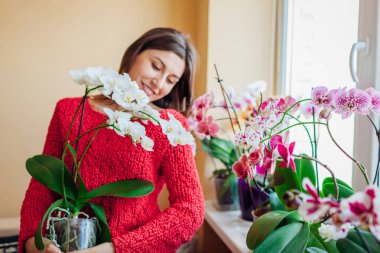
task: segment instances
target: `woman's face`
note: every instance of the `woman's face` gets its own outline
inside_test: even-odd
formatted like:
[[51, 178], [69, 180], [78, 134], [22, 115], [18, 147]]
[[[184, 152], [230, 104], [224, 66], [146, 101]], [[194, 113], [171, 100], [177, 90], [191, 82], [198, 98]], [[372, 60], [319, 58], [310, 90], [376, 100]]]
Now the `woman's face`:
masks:
[[150, 49], [147, 49], [138, 55], [134, 61], [128, 73], [132, 80], [136, 81], [141, 89], [147, 94], [151, 102], [158, 100], [166, 96], [173, 88], [179, 80], [183, 73], [185, 68], [185, 62], [178, 56], [174, 53], [170, 51]]

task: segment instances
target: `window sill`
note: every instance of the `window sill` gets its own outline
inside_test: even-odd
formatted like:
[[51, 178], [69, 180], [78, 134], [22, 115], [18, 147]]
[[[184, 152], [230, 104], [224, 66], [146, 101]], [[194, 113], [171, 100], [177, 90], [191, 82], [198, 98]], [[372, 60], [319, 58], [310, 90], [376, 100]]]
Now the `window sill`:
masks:
[[213, 201], [206, 201], [206, 208], [205, 219], [215, 232], [226, 245], [233, 253], [245, 253], [252, 252], [246, 245], [246, 236], [250, 227], [253, 223], [251, 222], [240, 219], [240, 210], [234, 211], [218, 211]]

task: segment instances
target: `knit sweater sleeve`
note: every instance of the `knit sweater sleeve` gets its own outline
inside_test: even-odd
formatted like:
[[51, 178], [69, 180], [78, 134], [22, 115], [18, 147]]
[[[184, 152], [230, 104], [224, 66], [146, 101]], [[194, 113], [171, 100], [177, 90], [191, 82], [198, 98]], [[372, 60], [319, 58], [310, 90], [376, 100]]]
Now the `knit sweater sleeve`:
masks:
[[[203, 222], [204, 214], [204, 200], [195, 163], [190, 145], [176, 146], [176, 147], [169, 145], [168, 150], [163, 160], [162, 166], [166, 184], [169, 192], [169, 198], [170, 206], [154, 218], [142, 226], [121, 236], [112, 239], [116, 253], [127, 252], [175, 252], [182, 243], [189, 241]], [[185, 118], [177, 112], [176, 118], [180, 120], [182, 124], [185, 124]]]
[[[53, 202], [56, 195], [43, 185], [32, 178], [30, 182], [22, 205], [20, 217], [19, 250], [20, 253], [25, 252], [24, 245], [27, 239], [34, 236], [38, 226], [48, 208]], [[60, 117], [62, 107], [62, 103], [58, 102], [49, 126], [47, 135], [43, 151], [43, 154], [53, 156], [60, 158], [63, 151], [63, 145], [64, 141], [61, 134]]]

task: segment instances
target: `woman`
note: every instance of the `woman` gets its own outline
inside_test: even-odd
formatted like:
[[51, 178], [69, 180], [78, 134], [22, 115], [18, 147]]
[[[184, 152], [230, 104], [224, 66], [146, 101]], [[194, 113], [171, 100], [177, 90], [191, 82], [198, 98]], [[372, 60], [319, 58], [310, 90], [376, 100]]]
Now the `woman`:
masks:
[[[204, 201], [190, 145], [171, 147], [156, 125], [150, 124], [146, 128], [147, 134], [155, 141], [154, 152], [149, 152], [134, 144], [128, 139], [120, 137], [113, 131], [101, 129], [81, 165], [81, 173], [86, 186], [90, 190], [108, 182], [137, 178], [149, 180], [154, 183], [155, 189], [150, 195], [138, 198], [128, 198], [106, 197], [94, 199], [94, 203], [102, 205], [105, 210], [113, 241], [80, 252], [174, 252], [183, 243], [189, 241], [202, 222], [204, 214]], [[189, 112], [192, 98], [192, 87], [195, 69], [196, 53], [184, 34], [169, 28], [156, 28], [145, 33], [128, 48], [123, 57], [119, 73], [127, 72], [130, 76], [148, 96], [150, 101], [160, 111], [161, 117], [167, 119], [169, 111], [186, 127], [185, 115]], [[33, 236], [39, 223], [48, 207], [57, 197], [44, 186], [32, 179], [26, 193], [21, 212], [21, 227], [19, 239], [20, 252], [40, 252], [35, 249]], [[80, 98], [67, 98], [58, 102], [50, 125], [44, 148], [44, 154], [60, 157], [62, 153], [65, 134], [74, 111], [80, 102]], [[93, 128], [105, 119], [103, 108], [118, 109], [118, 105], [106, 97], [99, 95], [89, 99], [86, 103], [82, 131]], [[170, 206], [162, 212], [158, 209], [157, 198], [165, 182], [169, 192]], [[47, 238], [44, 252], [61, 252]], [[84, 150], [88, 140], [81, 140], [78, 150]], [[75, 123], [71, 133], [76, 133], [79, 126]], [[72, 167], [72, 163], [68, 160], [67, 165]]]

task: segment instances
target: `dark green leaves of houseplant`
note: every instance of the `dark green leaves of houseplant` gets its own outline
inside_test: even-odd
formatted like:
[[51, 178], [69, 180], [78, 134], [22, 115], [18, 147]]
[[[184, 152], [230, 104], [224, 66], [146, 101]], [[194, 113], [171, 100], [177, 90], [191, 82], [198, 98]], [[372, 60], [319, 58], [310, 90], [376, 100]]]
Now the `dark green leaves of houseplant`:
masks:
[[[74, 182], [70, 173], [67, 168], [61, 160], [55, 157], [46, 155], [37, 155], [33, 157], [26, 160], [26, 168], [30, 175], [35, 179], [53, 191], [58, 193], [64, 196], [64, 186], [66, 192], [66, 197], [74, 200], [77, 196], [77, 190]], [[62, 183], [62, 172], [64, 177], [64, 185]]]
[[299, 221], [301, 216], [297, 216], [298, 212], [294, 211], [290, 212], [278, 210], [277, 211], [273, 211], [265, 214], [259, 217], [251, 226], [247, 235], [246, 241], [248, 248], [253, 250], [259, 246], [265, 239], [270, 234], [287, 218], [288, 218], [294, 221]]

